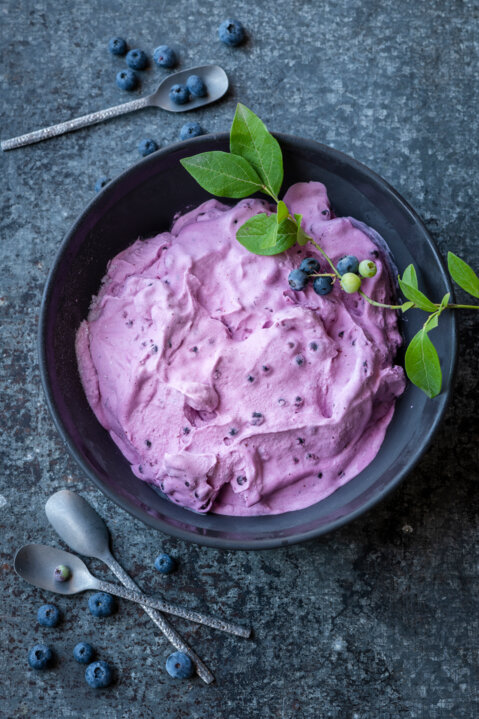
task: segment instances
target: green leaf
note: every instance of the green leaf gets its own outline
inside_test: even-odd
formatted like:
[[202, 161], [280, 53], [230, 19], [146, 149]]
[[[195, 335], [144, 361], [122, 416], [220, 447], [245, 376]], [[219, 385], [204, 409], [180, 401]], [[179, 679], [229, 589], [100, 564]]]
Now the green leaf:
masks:
[[218, 151], [213, 151], [199, 154], [179, 161], [183, 166], [205, 190], [216, 196], [235, 198], [244, 198], [263, 188], [262, 181], [254, 169], [245, 159], [234, 154]]
[[418, 290], [418, 283], [416, 271], [414, 266], [411, 263], [404, 271], [402, 276], [402, 280], [409, 285]]
[[454, 280], [461, 288], [474, 297], [479, 298], [479, 278], [470, 266], [452, 252], [448, 252], [447, 260], [450, 274]]
[[427, 332], [431, 331], [431, 330], [436, 328], [438, 325], [439, 316], [440, 312], [435, 312], [430, 315], [426, 321], [424, 325], [424, 330]]
[[406, 301], [408, 302], [403, 303], [400, 308], [403, 313], [405, 312], [414, 306], [414, 303], [410, 301]]
[[442, 299], [439, 308], [439, 314], [448, 306], [450, 298], [450, 293], [446, 293]]
[[283, 201], [279, 201], [277, 207], [277, 220], [278, 224], [289, 216], [289, 211], [287, 206], [286, 205]]
[[301, 226], [302, 216], [301, 214], [296, 214], [294, 215], [297, 225], [297, 243], [301, 246], [306, 245], [310, 238], [304, 231]]
[[[295, 224], [289, 219], [283, 220], [278, 226], [275, 214], [269, 215], [262, 213], [252, 217], [239, 228], [236, 234], [236, 238], [245, 248], [254, 253], [260, 255], [271, 255], [280, 254], [295, 244], [297, 228]], [[273, 238], [275, 238], [274, 244], [269, 244]]]
[[283, 162], [281, 149], [276, 139], [270, 134], [262, 121], [250, 109], [238, 102], [230, 134], [230, 148], [231, 152], [244, 158], [253, 166], [264, 184], [274, 196], [278, 196], [283, 180]]
[[428, 336], [427, 331], [421, 329], [412, 339], [406, 351], [405, 360], [405, 366], [407, 375], [412, 382], [418, 387], [425, 392], [428, 397], [432, 398], [440, 393], [442, 381], [442, 374], [437, 351]]
[[426, 296], [412, 285], [404, 281], [404, 279], [398, 278], [399, 285], [402, 292], [407, 299], [413, 302], [419, 308], [429, 312], [435, 312], [437, 308]]

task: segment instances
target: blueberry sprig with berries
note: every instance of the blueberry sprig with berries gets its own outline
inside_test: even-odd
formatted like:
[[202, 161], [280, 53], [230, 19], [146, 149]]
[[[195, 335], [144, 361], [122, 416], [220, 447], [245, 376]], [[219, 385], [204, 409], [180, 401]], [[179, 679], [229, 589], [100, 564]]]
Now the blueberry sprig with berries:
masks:
[[[406, 350], [405, 371], [410, 380], [431, 398], [439, 394], [442, 382], [442, 374], [438, 354], [429, 337], [430, 331], [437, 327], [440, 315], [447, 309], [479, 309], [479, 305], [465, 305], [450, 303], [450, 293], [445, 294], [440, 303], [433, 302], [419, 290], [416, 269], [410, 264], [398, 279], [399, 286], [407, 301], [397, 305], [381, 303], [368, 296], [361, 288], [363, 278], [373, 277], [377, 270], [374, 262], [350, 256], [343, 257], [336, 265], [315, 240], [304, 231], [301, 225], [302, 214], [291, 215], [287, 206], [279, 197], [283, 176], [283, 162], [281, 148], [264, 124], [250, 109], [238, 103], [230, 133], [230, 152], [215, 151], [202, 153], [180, 160], [183, 166], [203, 188], [215, 196], [240, 199], [262, 191], [276, 203], [276, 213], [260, 213], [247, 220], [236, 232], [236, 239], [248, 250], [259, 255], [275, 255], [286, 251], [296, 244], [303, 246], [310, 242], [330, 267], [331, 272], [322, 272], [318, 261], [314, 258], [306, 258], [299, 268], [290, 273], [288, 280], [293, 290], [304, 290], [309, 281], [313, 280], [313, 290], [320, 295], [329, 295], [336, 281], [347, 294], [357, 293], [370, 304], [376, 307], [404, 312], [415, 308], [429, 313], [422, 328], [413, 338]], [[471, 267], [453, 253], [448, 252], [448, 266], [451, 277], [463, 289], [475, 298], [479, 298], [479, 279]]]

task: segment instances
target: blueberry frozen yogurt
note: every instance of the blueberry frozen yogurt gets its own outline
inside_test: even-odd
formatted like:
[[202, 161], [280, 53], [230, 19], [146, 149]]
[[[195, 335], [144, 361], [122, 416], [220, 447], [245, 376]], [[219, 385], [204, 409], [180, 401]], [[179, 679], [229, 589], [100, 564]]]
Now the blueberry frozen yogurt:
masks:
[[[254, 214], [271, 211], [267, 202], [256, 199], [241, 200], [233, 208], [212, 199], [175, 220], [171, 231], [134, 244], [111, 260], [99, 291], [77, 333], [76, 349], [81, 379], [91, 408], [141, 479], [158, 486], [171, 501], [195, 511], [235, 515], [266, 515], [304, 508], [320, 500], [357, 475], [377, 454], [405, 383], [403, 369], [393, 363], [401, 339], [395, 311], [371, 306], [357, 294], [348, 294], [338, 285], [306, 285], [299, 291], [288, 284], [288, 276], [307, 258], [327, 272], [323, 258], [308, 247], [295, 247], [280, 256], [254, 256], [236, 241], [236, 230]], [[303, 215], [303, 227], [336, 263], [343, 257], [374, 261], [375, 274], [362, 279], [364, 292], [381, 302], [389, 302], [393, 292], [386, 253], [356, 220], [333, 216], [325, 187], [317, 181], [293, 185], [283, 198], [291, 212]]]

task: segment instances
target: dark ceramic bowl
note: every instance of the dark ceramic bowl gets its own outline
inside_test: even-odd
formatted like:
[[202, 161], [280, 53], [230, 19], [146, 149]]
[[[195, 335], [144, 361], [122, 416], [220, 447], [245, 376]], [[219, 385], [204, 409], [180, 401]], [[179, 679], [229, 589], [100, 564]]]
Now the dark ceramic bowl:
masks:
[[[49, 408], [59, 431], [79, 465], [104, 494], [145, 523], [171, 535], [203, 544], [233, 549], [267, 548], [298, 542], [318, 536], [352, 520], [378, 502], [402, 480], [423, 455], [443, 415], [451, 388], [456, 352], [456, 334], [453, 313], [445, 313], [434, 335], [443, 370], [443, 392], [432, 401], [410, 383], [397, 403], [395, 413], [377, 457], [358, 476], [324, 500], [308, 508], [279, 515], [247, 518], [194, 513], [165, 500], [156, 490], [133, 475], [125, 458], [92, 414], [79, 379], [74, 348], [75, 333], [105, 273], [108, 261], [140, 236], [145, 238], [169, 229], [174, 215], [209, 198], [178, 162], [183, 157], [209, 150], [228, 150], [227, 134], [204, 136], [165, 148], [143, 160], [112, 182], [90, 204], [65, 237], [47, 282], [42, 305], [39, 337], [41, 374]], [[317, 180], [325, 183], [336, 215], [351, 215], [376, 229], [385, 238], [400, 269], [413, 262], [418, 270], [420, 286], [434, 299], [439, 300], [451, 287], [435, 245], [414, 211], [386, 182], [363, 165], [337, 151], [309, 140], [278, 134], [285, 160], [285, 188], [296, 181]], [[424, 321], [422, 312], [413, 310], [402, 321], [403, 334], [408, 342]]]

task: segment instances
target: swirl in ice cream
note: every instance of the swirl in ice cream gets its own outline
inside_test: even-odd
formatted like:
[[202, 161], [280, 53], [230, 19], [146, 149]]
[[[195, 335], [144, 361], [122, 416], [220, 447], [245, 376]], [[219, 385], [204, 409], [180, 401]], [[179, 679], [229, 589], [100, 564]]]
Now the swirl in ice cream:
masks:
[[[303, 293], [288, 289], [287, 275], [306, 256], [317, 256], [308, 247], [295, 247], [284, 254], [268, 257], [251, 254], [234, 238], [238, 227], [254, 214], [271, 210], [264, 200], [246, 199], [231, 207], [212, 199], [176, 220], [171, 230], [147, 240], [139, 240], [111, 260], [101, 288], [77, 334], [77, 355], [80, 374], [91, 409], [127, 458], [136, 476], [161, 488], [172, 501], [199, 512], [211, 511], [229, 515], [259, 515], [299, 509], [317, 502], [358, 474], [377, 454], [394, 411], [395, 400], [405, 387], [404, 372], [393, 360], [401, 340], [395, 311], [373, 307], [356, 294], [347, 296], [336, 284], [329, 296], [317, 296], [310, 287]], [[311, 181], [291, 186], [284, 199], [291, 212], [303, 214], [303, 226], [335, 262], [346, 253], [377, 261], [378, 273], [363, 283], [364, 290], [378, 301], [387, 302], [393, 293], [385, 252], [357, 222], [332, 215], [325, 186]]]

